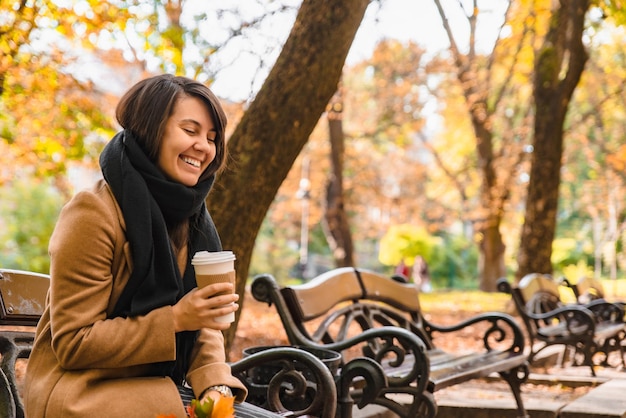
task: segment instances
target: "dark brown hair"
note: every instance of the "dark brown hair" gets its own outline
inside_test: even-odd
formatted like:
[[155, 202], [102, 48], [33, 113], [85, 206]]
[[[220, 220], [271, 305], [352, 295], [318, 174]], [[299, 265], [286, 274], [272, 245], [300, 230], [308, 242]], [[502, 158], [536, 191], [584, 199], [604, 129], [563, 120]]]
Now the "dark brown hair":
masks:
[[172, 114], [177, 101], [184, 96], [196, 97], [202, 100], [210, 114], [217, 134], [215, 139], [216, 151], [215, 158], [199, 179], [202, 180], [222, 170], [224, 166], [227, 156], [225, 141], [225, 131], [227, 120], [225, 113], [219, 101], [212, 91], [204, 84], [186, 77], [163, 74], [142, 80], [129, 89], [121, 99], [116, 108], [116, 117], [119, 124], [125, 129], [129, 130], [152, 161], [157, 161], [167, 121]]

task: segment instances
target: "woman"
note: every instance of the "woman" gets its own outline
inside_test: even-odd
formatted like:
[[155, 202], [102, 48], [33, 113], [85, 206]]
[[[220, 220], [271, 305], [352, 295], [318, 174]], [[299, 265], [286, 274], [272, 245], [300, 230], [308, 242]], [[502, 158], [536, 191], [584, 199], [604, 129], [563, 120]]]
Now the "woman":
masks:
[[[221, 330], [230, 326], [213, 319], [236, 310], [238, 297], [229, 283], [214, 284], [197, 290], [191, 259], [195, 251], [221, 251], [220, 240], [204, 202], [218, 172], [222, 169], [226, 159], [225, 134], [226, 117], [215, 95], [204, 84], [182, 77], [160, 75], [139, 82], [124, 95], [116, 109], [117, 120], [123, 128], [105, 148], [100, 158], [103, 177], [91, 190], [78, 193], [62, 210], [49, 244], [51, 285], [46, 308], [39, 325], [25, 380], [25, 407], [28, 418], [51, 417], [154, 417], [164, 415], [187, 416], [180, 396], [189, 385], [197, 399], [217, 398], [232, 391], [239, 403], [246, 397], [246, 389], [232, 374], [226, 361]], [[213, 296], [225, 290], [231, 294]]]

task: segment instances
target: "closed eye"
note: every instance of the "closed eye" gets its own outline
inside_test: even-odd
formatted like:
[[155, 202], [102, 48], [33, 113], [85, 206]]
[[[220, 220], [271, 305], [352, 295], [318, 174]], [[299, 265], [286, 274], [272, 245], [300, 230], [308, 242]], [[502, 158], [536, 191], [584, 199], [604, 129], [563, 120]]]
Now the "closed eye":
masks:
[[196, 121], [191, 119], [185, 119], [181, 121], [180, 120], [179, 126], [185, 133], [191, 136], [193, 136], [198, 135], [201, 129], [201, 128], [200, 124]]

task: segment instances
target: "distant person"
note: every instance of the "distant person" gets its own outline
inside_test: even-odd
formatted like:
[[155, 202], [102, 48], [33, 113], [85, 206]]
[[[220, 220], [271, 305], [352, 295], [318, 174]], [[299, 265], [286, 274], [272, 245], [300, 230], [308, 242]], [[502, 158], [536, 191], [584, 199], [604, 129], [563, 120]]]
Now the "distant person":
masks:
[[399, 275], [401, 276], [408, 281], [408, 280], [410, 276], [410, 270], [403, 258], [398, 265], [396, 267], [394, 273], [395, 275]]
[[418, 288], [419, 288], [421, 292], [428, 293], [432, 292], [432, 287], [430, 275], [428, 265], [426, 261], [422, 256], [419, 255], [415, 257], [412, 276], [413, 281]]
[[116, 109], [117, 120], [123, 129], [105, 147], [100, 158], [103, 177], [92, 189], [78, 193], [62, 210], [49, 244], [51, 264], [48, 300], [37, 331], [25, 378], [25, 407], [28, 418], [110, 417], [115, 418], [171, 416], [186, 418], [183, 398], [214, 399], [233, 393], [238, 402], [245, 400], [246, 388], [232, 373], [226, 361], [222, 331], [231, 325], [214, 321], [217, 317], [236, 311], [238, 296], [234, 293], [215, 296], [220, 291], [233, 292], [233, 284], [223, 283], [197, 288], [191, 259], [196, 250], [217, 251], [222, 249], [220, 239], [205, 205], [205, 199], [226, 159], [225, 133], [226, 117], [218, 100], [204, 84], [183, 77], [161, 75], [140, 81], [123, 96]]

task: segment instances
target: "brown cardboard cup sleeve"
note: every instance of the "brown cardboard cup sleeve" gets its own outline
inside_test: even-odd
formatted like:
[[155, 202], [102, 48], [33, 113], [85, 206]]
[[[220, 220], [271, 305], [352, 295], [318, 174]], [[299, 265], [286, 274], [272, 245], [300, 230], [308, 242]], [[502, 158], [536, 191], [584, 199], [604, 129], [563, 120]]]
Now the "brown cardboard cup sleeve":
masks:
[[[234, 270], [226, 273], [210, 274], [196, 274], [196, 281], [199, 289], [209, 285], [217, 283], [228, 282], [234, 285], [235, 283], [236, 274]], [[230, 292], [220, 293], [221, 294], [225, 294]]]

